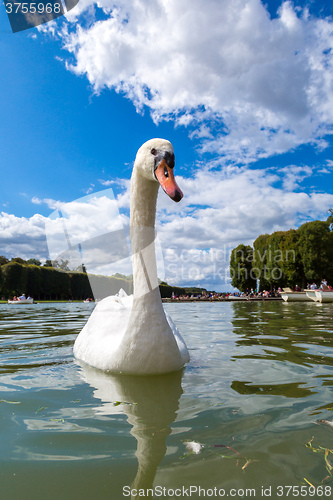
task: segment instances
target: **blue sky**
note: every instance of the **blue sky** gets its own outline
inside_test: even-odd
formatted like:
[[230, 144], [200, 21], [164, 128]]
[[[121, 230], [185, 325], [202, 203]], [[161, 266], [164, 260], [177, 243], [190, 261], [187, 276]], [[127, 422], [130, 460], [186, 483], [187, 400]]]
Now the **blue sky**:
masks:
[[326, 218], [328, 208], [333, 207], [333, 20], [333, 4], [328, 0], [287, 2], [250, 0], [137, 0], [102, 0], [97, 8], [91, 0], [82, 0], [68, 15], [40, 28], [12, 34], [4, 7], [0, 7], [0, 100], [1, 118], [0, 143], [2, 172], [0, 190], [0, 255], [48, 258], [44, 227], [46, 219], [54, 209], [91, 193], [112, 187], [125, 224], [129, 209], [128, 182], [137, 149], [150, 137], [163, 137], [172, 141], [176, 155], [176, 173], [185, 196], [180, 204], [173, 204], [164, 194], [160, 194], [157, 226], [164, 254], [166, 281], [177, 284], [193, 284], [223, 290], [229, 287], [226, 279], [227, 253], [239, 243], [251, 243], [259, 234], [297, 226], [308, 220]]
[[[162, 122], [158, 127], [152, 121], [147, 111], [140, 115], [129, 100], [113, 91], [105, 90], [96, 96], [86, 78], [73, 75], [58, 58], [67, 56], [60, 42], [40, 33], [36, 29], [14, 34], [9, 31], [9, 23], [3, 8], [1, 8], [1, 28], [7, 28], [8, 33], [0, 32], [2, 77], [0, 81], [1, 123], [0, 143], [2, 168], [7, 172], [1, 183], [1, 204], [14, 215], [30, 217], [36, 212], [36, 205], [30, 202], [33, 197], [50, 198], [67, 202], [82, 196], [95, 182], [97, 190], [103, 187], [96, 179], [130, 178], [132, 165], [137, 150], [146, 139], [157, 136], [170, 138], [177, 152], [177, 160], [180, 165], [193, 164], [196, 158], [193, 143], [188, 137], [188, 132], [185, 128], [175, 130], [174, 124]], [[46, 216], [51, 212], [47, 204], [39, 207], [39, 212]], [[56, 26], [64, 24], [58, 20]]]

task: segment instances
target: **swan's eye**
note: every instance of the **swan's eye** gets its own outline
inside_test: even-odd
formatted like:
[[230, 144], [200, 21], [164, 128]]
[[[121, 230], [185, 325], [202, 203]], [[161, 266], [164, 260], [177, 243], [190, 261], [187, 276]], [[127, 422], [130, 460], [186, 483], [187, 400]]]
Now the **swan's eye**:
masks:
[[151, 149], [151, 154], [155, 156], [157, 155], [157, 150], [154, 148]]
[[166, 167], [164, 167], [164, 174], [167, 179], [169, 176], [169, 175], [168, 171]]

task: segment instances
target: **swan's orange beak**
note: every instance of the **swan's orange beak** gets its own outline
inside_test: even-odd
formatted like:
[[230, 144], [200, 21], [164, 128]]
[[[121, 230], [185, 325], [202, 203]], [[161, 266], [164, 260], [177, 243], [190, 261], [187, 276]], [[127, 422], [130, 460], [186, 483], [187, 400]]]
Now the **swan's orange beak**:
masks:
[[155, 170], [155, 175], [162, 188], [170, 198], [176, 202], [178, 202], [183, 198], [183, 194], [176, 182], [174, 177], [173, 168], [169, 167], [165, 159], [164, 158]]

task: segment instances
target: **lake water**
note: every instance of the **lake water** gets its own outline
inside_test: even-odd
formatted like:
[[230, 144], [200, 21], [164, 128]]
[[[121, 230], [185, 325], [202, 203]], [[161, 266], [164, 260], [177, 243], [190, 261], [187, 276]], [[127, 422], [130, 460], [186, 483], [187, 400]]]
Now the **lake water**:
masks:
[[[158, 377], [111, 376], [79, 365], [72, 357], [73, 341], [94, 308], [89, 304], [45, 304], [18, 306], [0, 305], [0, 480], [2, 500], [42, 499], [55, 500], [95, 500], [131, 498], [130, 489], [134, 498], [147, 498], [142, 492], [154, 488], [154, 498], [226, 498], [293, 498], [297, 496], [331, 499], [333, 488], [330, 466], [333, 462], [333, 427], [328, 424], [333, 418], [333, 304], [261, 302], [165, 304], [165, 308], [176, 323], [190, 349], [191, 360], [184, 372]], [[197, 442], [192, 451], [188, 442]], [[316, 492], [309, 484], [319, 487]]]

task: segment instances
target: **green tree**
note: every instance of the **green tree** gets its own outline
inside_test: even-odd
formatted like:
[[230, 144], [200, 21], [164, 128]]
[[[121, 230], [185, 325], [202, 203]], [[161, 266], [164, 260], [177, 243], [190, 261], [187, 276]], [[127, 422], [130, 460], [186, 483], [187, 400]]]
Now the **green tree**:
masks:
[[65, 260], [61, 259], [60, 261], [57, 260], [53, 261], [53, 267], [56, 268], [61, 269], [66, 271], [70, 271], [70, 269], [68, 265], [69, 264], [69, 260]]
[[327, 221], [329, 225], [330, 231], [332, 231], [333, 227], [333, 210], [331, 207], [328, 211], [329, 215], [327, 219]]
[[[299, 237], [298, 245], [304, 272], [304, 278], [309, 282], [320, 282], [323, 278], [327, 279], [329, 283], [333, 283], [333, 234], [330, 229], [330, 221], [313, 221], [301, 225], [297, 230]], [[306, 285], [304, 281], [303, 286]]]
[[26, 261], [23, 259], [19, 257], [14, 257], [16, 258], [12, 258], [11, 261], [11, 262], [15, 262], [21, 264], [26, 264]]
[[71, 298], [70, 281], [70, 274], [66, 272], [52, 268], [44, 266], [40, 268], [41, 274], [41, 298], [45, 300], [67, 300]]
[[271, 234], [268, 239], [267, 242], [266, 269], [265, 268], [266, 274], [265, 279], [268, 284], [268, 288], [271, 290], [279, 285], [283, 280], [283, 274], [281, 266], [283, 261], [283, 253], [281, 249], [284, 233], [283, 231], [279, 231]]
[[243, 292], [247, 289], [255, 288], [256, 284], [256, 277], [253, 272], [252, 268], [253, 256], [253, 250], [251, 246], [247, 246], [240, 244], [231, 252], [230, 261], [230, 268], [231, 282], [232, 286], [238, 289]]
[[2, 266], [2, 269], [4, 281], [3, 289], [5, 294], [9, 296], [19, 295], [26, 292], [27, 278], [27, 266], [26, 266], [14, 261]]
[[29, 265], [26, 270], [27, 274], [27, 283], [26, 288], [27, 294], [34, 298], [35, 300], [40, 299], [41, 289], [41, 275], [40, 266], [36, 265]]
[[70, 274], [70, 281], [71, 295], [72, 299], [77, 300], [82, 300], [88, 298], [93, 298], [93, 294], [92, 292], [87, 274], [82, 272], [74, 272]]
[[37, 259], [33, 258], [31, 258], [26, 261], [28, 265], [32, 265], [41, 266], [41, 261]]
[[267, 278], [267, 267], [268, 259], [269, 241], [270, 235], [266, 234], [262, 234], [254, 241], [253, 248], [253, 261], [252, 265], [253, 269], [253, 273], [260, 281], [260, 288], [261, 290], [270, 288], [270, 284]]
[[240, 245], [233, 250], [230, 266], [232, 275], [236, 277], [231, 284], [242, 290], [250, 285], [245, 284], [245, 276], [260, 277], [260, 289], [270, 289], [277, 286], [288, 286], [293, 288], [297, 284], [304, 288], [307, 282], [314, 282], [318, 283], [325, 277], [329, 284], [333, 285], [333, 209], [330, 209], [327, 221], [314, 221], [303, 224], [297, 229], [291, 229], [287, 231], [279, 231], [274, 233], [261, 235], [254, 241], [253, 250], [252, 273], [250, 269], [249, 256], [242, 260], [241, 256], [246, 254], [246, 246]]
[[288, 286], [294, 287], [297, 283], [301, 286], [303, 274], [303, 269], [300, 260], [298, 245], [299, 236], [295, 230], [292, 229], [288, 231], [279, 231], [275, 232], [270, 235], [265, 235], [260, 237], [254, 242], [255, 252], [255, 258], [263, 264], [261, 270], [262, 287], [271, 289], [279, 286], [283, 287]]
[[[176, 296], [178, 296], [183, 295], [189, 293], [187, 289], [186, 291], [185, 288], [177, 287], [173, 287], [164, 282], [163, 282], [159, 284], [159, 288], [160, 292], [162, 298], [171, 298], [173, 292]], [[198, 294], [198, 289], [197, 292]]]
[[3, 265], [7, 264], [9, 262], [9, 258], [8, 260], [5, 256], [0, 256], [0, 266]]
[[294, 288], [296, 284], [304, 288], [305, 277], [300, 254], [299, 241], [299, 234], [296, 229], [291, 229], [284, 232], [280, 246], [282, 253], [282, 260], [281, 265], [282, 275], [282, 279], [279, 285]]

